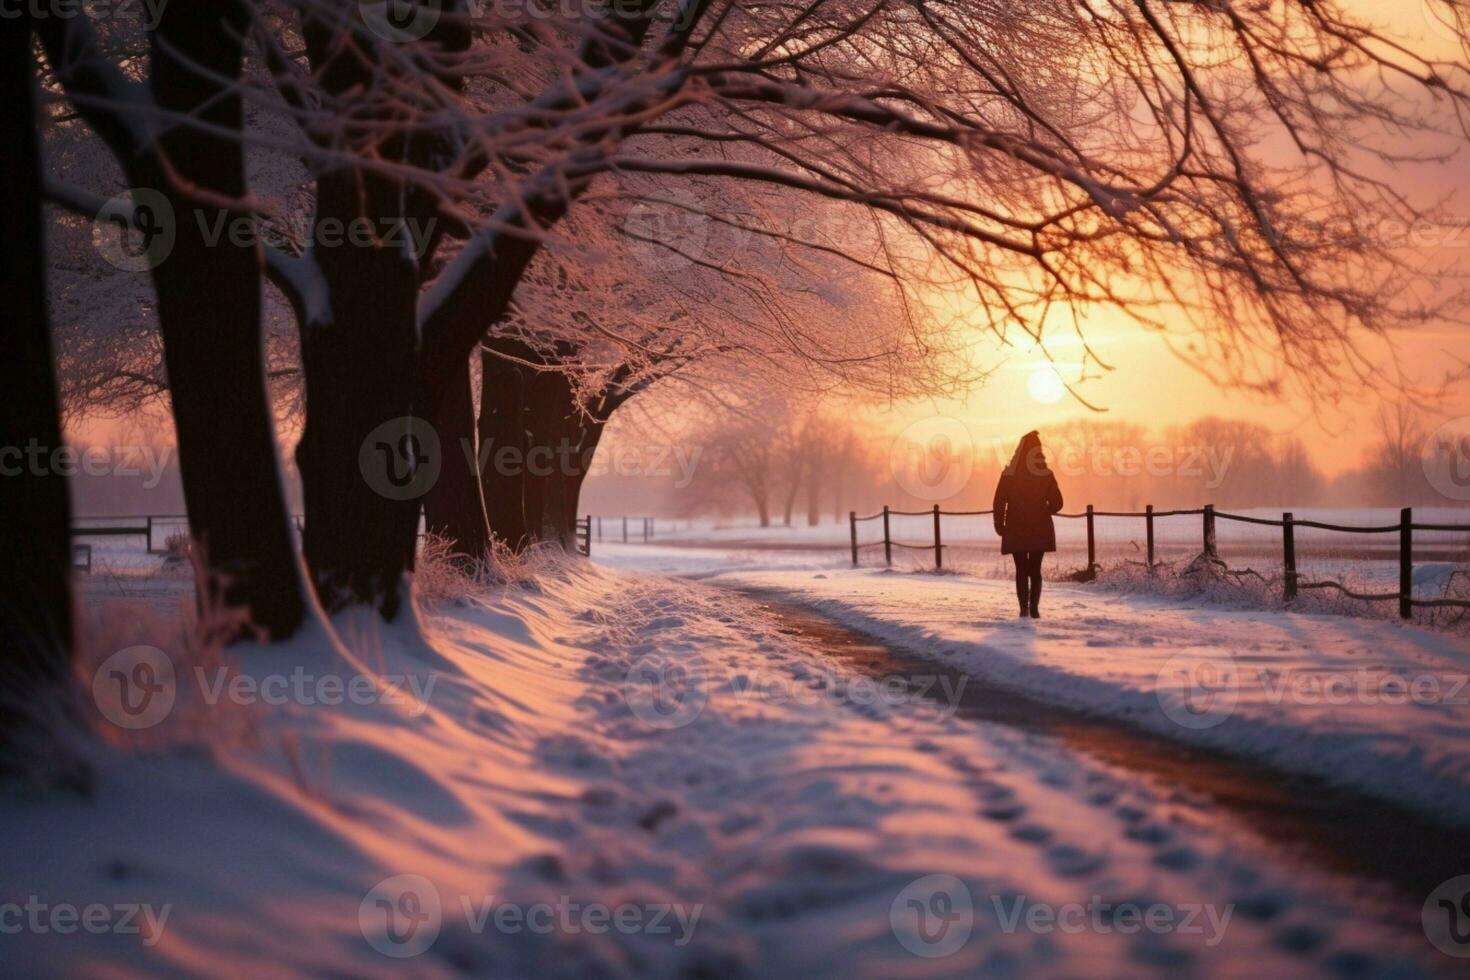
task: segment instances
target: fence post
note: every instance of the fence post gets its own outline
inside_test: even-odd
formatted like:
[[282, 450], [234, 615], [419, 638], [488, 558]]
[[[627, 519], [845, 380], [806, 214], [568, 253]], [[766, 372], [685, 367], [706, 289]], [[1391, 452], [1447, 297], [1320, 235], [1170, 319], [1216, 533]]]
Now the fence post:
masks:
[[656, 518], [652, 517], [649, 517], [649, 538], [652, 539], [656, 537]]
[[1217, 546], [1215, 514], [1214, 504], [1205, 504], [1203, 511], [1203, 540], [1204, 554], [1210, 558], [1217, 558]]
[[850, 511], [850, 527], [851, 547], [852, 567], [857, 568], [859, 563], [857, 529], [857, 521], [855, 511]]
[[1412, 508], [1403, 508], [1401, 512], [1400, 539], [1400, 618], [1407, 620], [1412, 618], [1412, 575], [1413, 553]]
[[650, 538], [650, 518], [644, 517], [642, 521], [643, 527], [643, 543], [648, 543]]
[[941, 524], [941, 514], [940, 505], [936, 503], [933, 508], [935, 558], [936, 570], [942, 570], [943, 566], [942, 557]]
[[1284, 578], [1284, 597], [1287, 602], [1295, 600], [1298, 594], [1297, 573], [1294, 531], [1294, 516], [1292, 512], [1285, 512], [1283, 516]]
[[1146, 520], [1146, 557], [1149, 574], [1154, 574], [1155, 558], [1155, 542], [1154, 505], [1148, 504], [1145, 512]]
[[150, 515], [146, 517], [146, 535], [145, 552], [149, 554], [154, 554], [153, 543], [153, 517]]
[[1088, 544], [1088, 563], [1087, 574], [1089, 579], [1095, 577], [1096, 571], [1096, 552], [1094, 507], [1091, 503], [1086, 506], [1086, 521]]
[[597, 518], [597, 538], [600, 543], [603, 539], [602, 517], [600, 514]]
[[885, 561], [886, 565], [891, 567], [892, 563], [892, 554], [890, 528], [889, 507], [886, 503], [883, 507], [883, 521], [884, 543]]
[[622, 543], [627, 544], [628, 542], [628, 519], [626, 515], [623, 515], [622, 520]]
[[589, 513], [586, 517], [586, 539], [585, 556], [590, 558], [591, 553], [592, 533], [592, 515]]

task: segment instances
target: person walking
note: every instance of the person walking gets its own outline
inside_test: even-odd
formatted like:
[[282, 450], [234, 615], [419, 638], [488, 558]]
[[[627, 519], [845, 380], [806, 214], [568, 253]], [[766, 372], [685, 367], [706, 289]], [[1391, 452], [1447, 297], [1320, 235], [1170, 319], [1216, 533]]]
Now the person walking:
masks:
[[995, 531], [1001, 537], [1002, 555], [1012, 555], [1015, 564], [1016, 588], [1021, 617], [1039, 618], [1039, 605], [1042, 589], [1041, 565], [1044, 553], [1057, 551], [1053, 516], [1063, 508], [1063, 497], [1054, 473], [1048, 467], [1039, 434], [1032, 430], [1022, 437], [996, 488], [993, 503]]

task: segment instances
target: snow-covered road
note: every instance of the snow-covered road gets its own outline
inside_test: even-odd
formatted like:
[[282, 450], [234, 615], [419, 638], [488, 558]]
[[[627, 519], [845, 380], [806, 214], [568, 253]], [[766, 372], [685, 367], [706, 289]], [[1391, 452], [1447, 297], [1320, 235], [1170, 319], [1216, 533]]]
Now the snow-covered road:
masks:
[[[1373, 977], [1454, 976], [1460, 963], [1434, 949], [1417, 920], [1438, 907], [1376, 861], [1335, 861], [1344, 848], [1311, 837], [1328, 819], [1289, 781], [1213, 758], [1040, 699], [1005, 699], [1006, 687], [955, 666], [963, 657], [924, 659], [737, 590], [759, 587], [807, 604], [869, 603], [876, 623], [919, 617], [938, 635], [964, 622], [987, 644], [1016, 628], [962, 596], [965, 580], [927, 578], [957, 596], [952, 622], [909, 584], [885, 601], [837, 594], [870, 586], [775, 558], [731, 575], [729, 565], [672, 569], [685, 577], [575, 563], [431, 610], [422, 634], [350, 617], [271, 650], [230, 650], [228, 668], [249, 692], [305, 671], [308, 695], [333, 679], [335, 703], [295, 694], [282, 703], [203, 703], [189, 682], [200, 665], [145, 621], [124, 633], [115, 614], [105, 635], [126, 644], [155, 643], [172, 664], [178, 706], [155, 727], [87, 750], [98, 779], [89, 797], [9, 798], [0, 803], [0, 855], [0, 972], [29, 976], [678, 977]], [[144, 930], [55, 928], [93, 909], [148, 911]], [[1442, 849], [1445, 880], [1470, 872], [1462, 837], [1449, 832], [1412, 851], [1419, 865]], [[1076, 651], [1101, 650], [1066, 632], [1067, 593], [1058, 589], [1039, 628]], [[409, 679], [393, 696], [341, 703], [340, 692], [364, 677]], [[665, 558], [632, 549], [599, 561], [656, 564]]]
[[1070, 583], [1047, 583], [1042, 620], [1016, 619], [1014, 594], [1009, 582], [953, 575], [847, 568], [830, 559], [784, 554], [610, 546], [597, 559], [610, 565], [687, 576], [721, 585], [772, 590], [914, 654], [953, 667], [989, 684], [1217, 751], [1250, 757], [1285, 771], [1308, 774], [1429, 813], [1439, 820], [1470, 825], [1470, 640], [1391, 622], [1225, 606], [1156, 596], [1122, 594]]

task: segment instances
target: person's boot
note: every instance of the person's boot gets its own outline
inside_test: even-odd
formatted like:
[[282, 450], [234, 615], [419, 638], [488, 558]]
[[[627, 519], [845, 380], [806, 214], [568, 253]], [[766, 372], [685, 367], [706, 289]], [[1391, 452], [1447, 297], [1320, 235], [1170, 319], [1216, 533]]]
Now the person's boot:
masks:
[[1019, 617], [1025, 618], [1029, 615], [1030, 604], [1028, 584], [1026, 579], [1018, 580], [1017, 587], [1017, 594], [1019, 605]]
[[1041, 592], [1041, 585], [1039, 580], [1030, 583], [1029, 607], [1029, 614], [1030, 618], [1040, 618], [1039, 607], [1039, 603]]

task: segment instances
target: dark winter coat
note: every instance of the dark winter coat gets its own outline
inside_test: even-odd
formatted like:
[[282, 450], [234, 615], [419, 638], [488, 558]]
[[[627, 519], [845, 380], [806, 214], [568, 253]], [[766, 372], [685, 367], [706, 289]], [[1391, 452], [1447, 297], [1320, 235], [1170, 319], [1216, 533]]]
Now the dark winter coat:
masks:
[[1002, 538], [1002, 554], [1006, 555], [1024, 552], [1056, 552], [1055, 530], [1052, 516], [1062, 510], [1063, 499], [1055, 474], [1043, 465], [1040, 469], [1032, 470], [1025, 466], [1018, 466], [1002, 475], [996, 489], [993, 504], [995, 530]]

